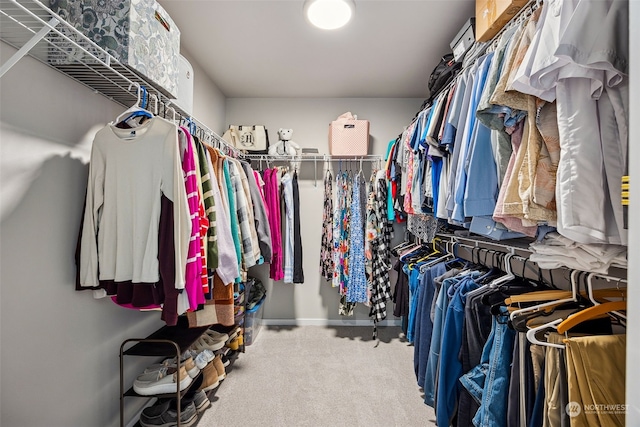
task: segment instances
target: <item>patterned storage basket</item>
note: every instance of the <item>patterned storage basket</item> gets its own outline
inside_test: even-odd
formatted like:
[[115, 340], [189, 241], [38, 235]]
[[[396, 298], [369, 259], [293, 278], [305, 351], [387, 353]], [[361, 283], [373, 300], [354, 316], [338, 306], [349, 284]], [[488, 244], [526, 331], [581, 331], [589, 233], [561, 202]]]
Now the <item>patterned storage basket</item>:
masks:
[[[75, 1], [69, 0], [49, 0], [49, 5], [52, 11], [57, 14], [120, 62], [159, 86], [170, 98], [178, 97], [180, 35], [180, 31], [163, 8], [154, 0], [126, 0], [122, 1], [90, 0]], [[50, 50], [48, 60], [53, 66], [62, 67], [68, 64], [74, 65], [84, 53], [72, 43], [56, 34], [49, 34], [49, 38], [59, 38], [57, 45], [62, 45], [66, 52], [61, 52], [56, 49]], [[64, 27], [60, 30], [72, 40], [76, 41], [79, 37]], [[102, 54], [95, 54], [102, 59]], [[82, 41], [80, 45], [87, 46]]]
[[369, 136], [369, 120], [357, 120], [357, 116], [354, 116], [349, 112], [343, 114], [330, 124], [329, 129], [329, 146], [331, 155], [346, 156], [364, 156], [368, 154]]

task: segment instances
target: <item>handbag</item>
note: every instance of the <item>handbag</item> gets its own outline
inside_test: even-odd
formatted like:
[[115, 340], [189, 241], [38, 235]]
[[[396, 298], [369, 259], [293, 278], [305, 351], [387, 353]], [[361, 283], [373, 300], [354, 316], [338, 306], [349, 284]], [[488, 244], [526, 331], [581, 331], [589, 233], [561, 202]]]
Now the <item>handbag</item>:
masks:
[[268, 132], [265, 126], [261, 125], [255, 125], [251, 126], [243, 125], [230, 125], [221, 138], [238, 150], [242, 150], [252, 154], [268, 154], [269, 144]]

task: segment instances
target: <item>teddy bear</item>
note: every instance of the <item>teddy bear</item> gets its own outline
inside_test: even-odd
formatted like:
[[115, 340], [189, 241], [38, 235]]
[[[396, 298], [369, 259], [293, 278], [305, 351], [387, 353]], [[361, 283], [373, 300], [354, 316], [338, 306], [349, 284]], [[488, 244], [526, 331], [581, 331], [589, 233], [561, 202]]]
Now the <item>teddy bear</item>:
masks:
[[[300, 156], [301, 152], [300, 146], [291, 140], [293, 130], [280, 128], [278, 131], [279, 141], [275, 144], [269, 147], [268, 154], [272, 156]], [[292, 160], [290, 165], [293, 170], [298, 170], [300, 166], [300, 160]]]
[[268, 154], [274, 156], [280, 155], [295, 156], [300, 154], [301, 152], [300, 146], [291, 140], [293, 129], [285, 129], [281, 128], [278, 130], [279, 140], [276, 144], [269, 146]]

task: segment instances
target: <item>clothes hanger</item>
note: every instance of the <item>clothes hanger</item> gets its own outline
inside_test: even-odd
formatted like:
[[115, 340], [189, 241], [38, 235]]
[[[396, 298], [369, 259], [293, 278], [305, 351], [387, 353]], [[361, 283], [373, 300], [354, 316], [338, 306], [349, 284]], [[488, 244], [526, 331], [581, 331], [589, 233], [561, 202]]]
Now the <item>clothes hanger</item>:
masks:
[[565, 303], [574, 302], [578, 302], [578, 292], [576, 279], [580, 271], [576, 270], [572, 270], [570, 277], [571, 285], [571, 297], [562, 298], [525, 308], [519, 309], [511, 312], [510, 317], [511, 322], [518, 315], [526, 313], [532, 313], [544, 308], [549, 307], [557, 306]]
[[[133, 118], [140, 116], [144, 116], [148, 118], [152, 118], [153, 114], [143, 108], [144, 104], [146, 101], [146, 89], [137, 82], [134, 82], [129, 85], [128, 90], [131, 90], [132, 86], [136, 86], [137, 90], [136, 94], [137, 98], [135, 105], [126, 110], [117, 117], [111, 124], [113, 125], [128, 121]], [[144, 93], [144, 98], [142, 106], [141, 104], [141, 98]]]
[[[621, 282], [628, 283], [626, 279], [617, 278], [590, 273], [587, 277], [587, 292], [589, 300], [595, 305], [602, 304], [595, 297], [596, 293], [600, 297], [605, 296], [602, 294], [606, 293], [606, 296], [611, 297], [618, 297], [626, 299], [626, 290], [619, 289], [619, 285]], [[599, 277], [604, 279], [608, 281], [612, 280], [616, 280], [618, 283], [618, 287], [611, 289], [594, 290], [592, 281], [594, 277]]]
[[551, 343], [546, 341], [542, 341], [538, 339], [536, 335], [538, 332], [552, 328], [554, 328], [561, 323], [562, 323], [563, 319], [557, 319], [550, 322], [528, 330], [526, 334], [527, 339], [533, 344], [541, 345], [541, 346], [565, 349], [565, 345], [561, 344]]
[[626, 315], [618, 313], [621, 311], [627, 311], [627, 301], [617, 301], [615, 302], [609, 302], [592, 306], [573, 314], [569, 316], [560, 323], [557, 326], [558, 333], [564, 333], [579, 324], [585, 321], [597, 318], [605, 314], [613, 313], [617, 313], [616, 315], [626, 320]]

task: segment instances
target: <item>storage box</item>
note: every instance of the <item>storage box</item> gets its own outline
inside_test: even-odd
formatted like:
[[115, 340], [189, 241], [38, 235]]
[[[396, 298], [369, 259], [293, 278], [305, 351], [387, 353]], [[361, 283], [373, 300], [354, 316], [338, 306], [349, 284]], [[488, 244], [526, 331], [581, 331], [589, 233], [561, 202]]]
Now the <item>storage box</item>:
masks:
[[[61, 1], [51, 2], [52, 11], [60, 16], [76, 29], [114, 57], [121, 63], [125, 65], [159, 87], [169, 99], [178, 97], [180, 31], [162, 7], [154, 0], [128, 0], [120, 1], [84, 0], [82, 1]], [[54, 66], [59, 65], [74, 64], [87, 54], [71, 42], [63, 41], [67, 55], [62, 55], [58, 52], [50, 52], [49, 61]], [[62, 27], [61, 32], [74, 41], [81, 38], [69, 28]], [[105, 58], [96, 48], [88, 47], [90, 52], [100, 58]], [[49, 37], [61, 37], [56, 34]], [[88, 44], [81, 42], [82, 47]]]
[[461, 29], [453, 40], [450, 44], [454, 57], [456, 61], [461, 61], [465, 54], [469, 49], [475, 42], [475, 18], [470, 18]]
[[178, 92], [177, 99], [171, 100], [188, 115], [193, 115], [193, 104], [194, 82], [194, 77], [193, 68], [189, 62], [184, 56], [180, 55], [179, 60]]
[[254, 307], [246, 311], [245, 316], [245, 320], [244, 341], [245, 345], [251, 345], [255, 340], [261, 328], [264, 308], [265, 297], [263, 297]]
[[530, 1], [528, 0], [476, 0], [476, 41], [488, 41], [500, 31], [518, 12], [525, 5]]
[[329, 125], [329, 146], [331, 155], [344, 156], [366, 156], [368, 153], [369, 137], [369, 120], [357, 120], [357, 116], [353, 116], [350, 112], [342, 115], [336, 120]]

